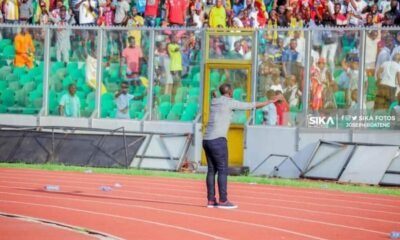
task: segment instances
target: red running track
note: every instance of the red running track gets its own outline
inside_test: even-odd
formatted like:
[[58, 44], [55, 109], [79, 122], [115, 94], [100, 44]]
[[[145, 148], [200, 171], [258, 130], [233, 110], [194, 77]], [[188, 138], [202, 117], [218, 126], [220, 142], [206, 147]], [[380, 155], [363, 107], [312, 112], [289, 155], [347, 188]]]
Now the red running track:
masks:
[[59, 228], [54, 226], [50, 226], [39, 223], [32, 222], [28, 220], [25, 220], [17, 218], [12, 218], [0, 216], [0, 239], [22, 239], [39, 240], [48, 239], [69, 240], [73, 239], [76, 240], [97, 239], [80, 233], [71, 231]]
[[[0, 172], [0, 212], [23, 215], [58, 222], [108, 234], [123, 239], [186, 239], [190, 240], [203, 239], [330, 239], [350, 240], [388, 239], [389, 231], [400, 231], [400, 197], [383, 196], [368, 194], [346, 193], [335, 191], [231, 183], [229, 187], [229, 198], [240, 207], [234, 210], [210, 209], [205, 207], [205, 186], [204, 181], [154, 177], [75, 173], [34, 170], [26, 170], [2, 168]], [[99, 191], [101, 185], [111, 185], [119, 183], [123, 186], [108, 192]], [[47, 184], [59, 185], [61, 189], [57, 192], [45, 192], [42, 187]]]

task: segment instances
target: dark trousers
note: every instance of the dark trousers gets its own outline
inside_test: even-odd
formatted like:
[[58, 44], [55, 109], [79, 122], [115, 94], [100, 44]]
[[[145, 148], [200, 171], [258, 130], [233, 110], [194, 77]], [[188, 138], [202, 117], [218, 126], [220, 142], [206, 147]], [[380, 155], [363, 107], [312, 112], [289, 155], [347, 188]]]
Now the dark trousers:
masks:
[[203, 140], [203, 147], [205, 151], [208, 166], [208, 170], [206, 182], [207, 186], [207, 197], [209, 201], [216, 200], [215, 195], [215, 176], [218, 172], [218, 182], [219, 196], [219, 200], [223, 202], [227, 200], [227, 187], [228, 165], [228, 153], [227, 142], [226, 138], [219, 138], [211, 140]]

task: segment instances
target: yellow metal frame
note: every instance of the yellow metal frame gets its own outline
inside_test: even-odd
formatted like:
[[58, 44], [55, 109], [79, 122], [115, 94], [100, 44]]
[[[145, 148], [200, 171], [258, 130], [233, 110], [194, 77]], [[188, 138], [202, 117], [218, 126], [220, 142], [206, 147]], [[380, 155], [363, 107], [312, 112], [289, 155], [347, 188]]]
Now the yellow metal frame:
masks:
[[[215, 63], [207, 63], [205, 69], [204, 89], [203, 94], [203, 110], [202, 108], [203, 116], [203, 126], [207, 126], [206, 125], [208, 121], [209, 114], [210, 96], [209, 98], [210, 90], [210, 69], [229, 69], [227, 70], [236, 69], [242, 70], [244, 69], [248, 71], [246, 89], [246, 100], [247, 102], [251, 101], [251, 81], [252, 77], [251, 64], [249, 64], [241, 62], [241, 63], [232, 64], [222, 63], [219, 64]], [[242, 128], [245, 126], [238, 124], [233, 124], [232, 123], [231, 128]]]
[[[231, 63], [238, 64], [251, 64], [252, 62], [250, 58], [250, 60], [242, 59], [215, 59], [209, 58], [210, 48], [210, 37], [219, 36], [223, 36], [227, 37], [232, 36], [237, 36], [248, 37], [252, 40], [252, 44], [254, 44], [255, 32], [254, 30], [223, 30], [214, 29], [210, 30], [207, 30], [206, 33], [205, 50], [206, 54], [205, 61], [207, 63], [226, 63], [233, 64]], [[254, 50], [255, 48], [253, 46], [252, 51], [252, 55], [253, 57], [255, 53]]]
[[[246, 92], [247, 94], [246, 101], [251, 101], [251, 81], [252, 77], [251, 64], [241, 62], [241, 63], [232, 64], [222, 63], [221, 64], [215, 63], [207, 63], [205, 66], [205, 77], [204, 81], [203, 102], [203, 107], [202, 111], [203, 115], [202, 121], [203, 125], [203, 135], [206, 128], [209, 116], [210, 98], [210, 84], [211, 86], [210, 75], [211, 69], [226, 69], [231, 70], [238, 69], [247, 70], [248, 73], [247, 78], [247, 87]], [[231, 166], [240, 166], [243, 164], [242, 160], [243, 152], [243, 142], [232, 141], [228, 140], [229, 162], [228, 164]], [[244, 125], [236, 124], [231, 124], [230, 129], [228, 133], [228, 139], [239, 139], [243, 140]], [[206, 157], [203, 150], [201, 164], [206, 165], [207, 164]], [[247, 116], [249, 117], [249, 112], [246, 112]]]

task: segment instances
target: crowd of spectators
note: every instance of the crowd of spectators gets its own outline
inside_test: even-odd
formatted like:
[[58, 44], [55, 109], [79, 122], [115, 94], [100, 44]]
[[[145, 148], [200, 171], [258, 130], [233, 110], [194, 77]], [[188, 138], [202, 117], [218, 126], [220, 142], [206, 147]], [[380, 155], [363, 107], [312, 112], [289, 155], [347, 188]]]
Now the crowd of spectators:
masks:
[[157, 26], [166, 27], [201, 27], [222, 28], [228, 27], [251, 28], [274, 27], [311, 27], [316, 25], [333, 26], [387, 26], [400, 25], [400, 5], [398, 0], [274, 0], [1, 0], [0, 21], [6, 23], [24, 23], [44, 25], [63, 22], [78, 25], [153, 27]]

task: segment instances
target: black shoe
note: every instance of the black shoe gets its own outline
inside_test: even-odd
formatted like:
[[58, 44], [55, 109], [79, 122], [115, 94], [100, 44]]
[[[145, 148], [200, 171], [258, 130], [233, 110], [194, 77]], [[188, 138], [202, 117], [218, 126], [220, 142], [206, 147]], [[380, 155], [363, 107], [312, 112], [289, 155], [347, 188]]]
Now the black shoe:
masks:
[[219, 204], [214, 200], [212, 201], [208, 201], [207, 208], [217, 208]]
[[219, 208], [226, 209], [234, 209], [238, 208], [238, 206], [234, 204], [227, 200], [228, 201], [222, 202], [220, 201], [217, 207]]

